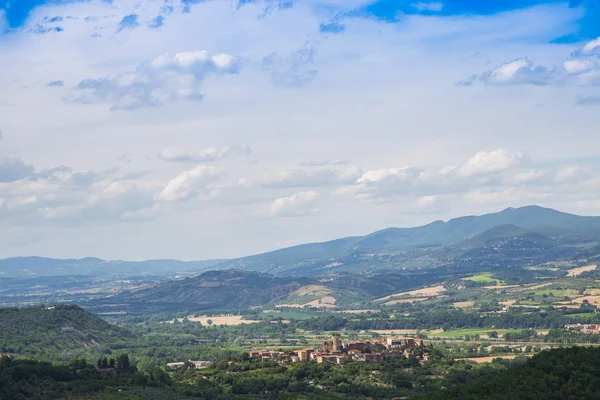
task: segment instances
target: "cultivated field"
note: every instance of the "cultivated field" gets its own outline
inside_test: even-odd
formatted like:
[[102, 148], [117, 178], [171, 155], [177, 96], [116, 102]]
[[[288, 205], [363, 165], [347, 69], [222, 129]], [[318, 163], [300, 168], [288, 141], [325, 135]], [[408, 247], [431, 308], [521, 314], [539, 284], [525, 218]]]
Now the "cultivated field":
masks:
[[478, 283], [485, 282], [483, 283], [495, 282], [499, 285], [500, 285], [504, 283], [504, 281], [494, 278], [492, 274], [490, 273], [483, 273], [485, 274], [481, 274], [463, 278], [463, 280], [471, 281], [476, 282], [480, 282]]
[[600, 296], [584, 296], [574, 299], [573, 302], [576, 303], [580, 304], [582, 303], [586, 300], [590, 303], [595, 305], [599, 305], [600, 303]]
[[500, 304], [505, 306], [508, 307], [509, 307], [515, 304], [517, 300], [507, 300], [505, 301], [501, 301]]
[[[517, 355], [501, 355], [497, 356], [480, 357], [468, 358], [464, 358], [461, 360], [466, 360], [473, 361], [477, 363], [489, 363], [498, 358], [505, 359], [509, 359], [509, 360], [513, 359], [517, 357]], [[530, 355], [529, 355], [525, 355], [523, 356], [530, 357]]]
[[373, 330], [371, 331], [381, 335], [392, 336], [414, 335], [415, 335], [419, 332], [418, 330], [402, 329], [395, 329], [393, 330]]
[[[200, 317], [188, 316], [188, 321], [199, 322], [203, 325], [209, 325], [208, 320], [212, 321], [212, 325], [235, 325], [248, 324], [262, 322], [257, 320], [244, 320], [243, 316], [238, 315], [234, 316], [204, 316]], [[178, 318], [179, 322], [183, 322], [183, 318]], [[175, 321], [167, 321], [167, 323], [172, 323]]]
[[576, 268], [569, 270], [567, 276], [570, 277], [575, 277], [579, 275], [584, 272], [588, 272], [596, 269], [598, 265], [591, 265], [587, 266]]
[[384, 305], [388, 305], [388, 306], [397, 304], [410, 303], [419, 302], [428, 300], [428, 298], [406, 298], [404, 299], [392, 300], [384, 303]]
[[405, 292], [398, 293], [390, 295], [380, 298], [373, 300], [376, 302], [385, 301], [397, 297], [408, 296], [413, 297], [436, 296], [447, 290], [441, 285], [431, 287]]
[[301, 304], [280, 304], [275, 306], [278, 308], [286, 307], [291, 308], [302, 308], [306, 307], [325, 308], [335, 308], [336, 299], [332, 296], [326, 296], [321, 298], [307, 303]]
[[457, 302], [453, 303], [453, 306], [457, 308], [470, 308], [474, 306], [474, 301], [465, 301], [461, 302]]

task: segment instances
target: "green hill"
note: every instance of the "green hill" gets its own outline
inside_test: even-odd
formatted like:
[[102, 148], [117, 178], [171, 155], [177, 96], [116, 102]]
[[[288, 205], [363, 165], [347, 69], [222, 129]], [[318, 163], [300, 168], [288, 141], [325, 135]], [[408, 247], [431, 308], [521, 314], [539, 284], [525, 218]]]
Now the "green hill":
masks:
[[558, 399], [570, 400], [581, 399], [600, 399], [600, 349], [596, 348], [573, 347], [546, 351], [535, 356], [521, 365], [514, 366], [504, 370], [490, 367], [476, 370], [470, 373], [459, 372], [451, 373], [446, 378], [444, 382], [445, 388], [434, 393], [420, 398], [435, 400], [494, 400], [517, 399], [521, 400]]
[[0, 309], [0, 352], [22, 356], [31, 356], [37, 359], [46, 359], [45, 355], [62, 353], [66, 356], [72, 352], [78, 352], [83, 348], [96, 346], [109, 345], [124, 339], [133, 337], [132, 333], [121, 328], [117, 327], [74, 305], [58, 305], [51, 307], [32, 307], [19, 309], [13, 308]]
[[298, 278], [280, 277], [263, 273], [235, 270], [224, 270], [222, 271], [210, 271], [196, 277], [175, 281], [170, 281], [145, 290], [124, 293], [114, 298], [105, 299], [104, 303], [126, 303], [130, 311], [189, 310], [206, 310], [229, 309], [240, 307], [260, 306], [279, 298], [284, 298], [291, 293], [304, 286], [319, 283], [311, 278]]

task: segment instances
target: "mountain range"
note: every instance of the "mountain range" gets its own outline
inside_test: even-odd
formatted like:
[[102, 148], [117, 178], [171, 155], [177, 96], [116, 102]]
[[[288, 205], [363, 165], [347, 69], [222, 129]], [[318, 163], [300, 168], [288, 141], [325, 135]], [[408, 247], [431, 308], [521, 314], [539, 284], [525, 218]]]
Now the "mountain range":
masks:
[[200, 261], [155, 260], [138, 262], [116, 261], [107, 261], [95, 258], [88, 258], [77, 260], [61, 260], [33, 257], [15, 258], [0, 260], [0, 277], [29, 277], [55, 275], [86, 275], [90, 276], [198, 273], [209, 270], [234, 269], [263, 272], [280, 275], [305, 276], [316, 276], [344, 272], [360, 273], [390, 270], [419, 269], [446, 267], [464, 267], [474, 263], [490, 266], [517, 265], [541, 263], [556, 260], [600, 255], [600, 217], [575, 215], [537, 206], [527, 206], [519, 208], [508, 208], [500, 212], [478, 216], [469, 216], [443, 221], [436, 221], [423, 226], [411, 228], [389, 228], [363, 236], [348, 237], [321, 243], [310, 243], [237, 259]]
[[301, 245], [271, 252], [218, 263], [216, 268], [235, 268], [290, 275], [319, 275], [342, 271], [361, 272], [381, 270], [414, 269], [464, 265], [470, 263], [488, 264], [505, 263], [534, 263], [600, 253], [600, 217], [583, 217], [537, 206], [528, 206], [520, 208], [509, 208], [497, 213], [456, 218], [447, 222], [437, 221], [416, 228], [390, 228], [364, 236], [344, 238], [327, 242]]

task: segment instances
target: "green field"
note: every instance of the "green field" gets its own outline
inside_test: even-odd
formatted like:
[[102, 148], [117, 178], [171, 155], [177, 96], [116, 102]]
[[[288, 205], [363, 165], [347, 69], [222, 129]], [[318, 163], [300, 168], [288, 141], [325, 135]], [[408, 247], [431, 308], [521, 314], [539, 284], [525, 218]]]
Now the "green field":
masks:
[[279, 313], [263, 313], [256, 315], [249, 316], [245, 319], [275, 320], [279, 318], [286, 320], [294, 319], [295, 320], [302, 320], [320, 316], [324, 313], [305, 311], [283, 311]]
[[462, 337], [466, 335], [486, 335], [492, 331], [496, 331], [500, 334], [510, 331], [507, 329], [501, 329], [479, 328], [469, 328], [467, 329], [462, 329], [443, 332], [440, 333], [430, 334], [431, 337], [449, 338], [453, 338]]
[[573, 314], [565, 315], [565, 317], [573, 319], [586, 318], [590, 318], [596, 316], [596, 314], [594, 313], [581, 313], [577, 314]]
[[490, 273], [486, 273], [482, 274], [476, 275], [469, 277], [463, 278], [463, 281], [464, 280], [481, 283], [489, 283], [496, 282], [497, 285], [503, 285], [505, 282], [501, 280], [494, 278], [492, 274]]

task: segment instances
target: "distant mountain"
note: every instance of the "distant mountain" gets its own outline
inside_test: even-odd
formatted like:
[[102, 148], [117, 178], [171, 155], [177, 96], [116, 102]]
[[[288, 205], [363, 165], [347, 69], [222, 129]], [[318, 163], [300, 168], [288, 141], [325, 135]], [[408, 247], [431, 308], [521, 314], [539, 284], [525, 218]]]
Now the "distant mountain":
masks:
[[[115, 303], [128, 305], [126, 311], [137, 310], [153, 311], [162, 310], [206, 310], [227, 309], [259, 306], [280, 298], [284, 298], [291, 293], [304, 286], [319, 282], [309, 278], [296, 278], [282, 277], [256, 272], [235, 270], [208, 271], [196, 277], [165, 282], [152, 288], [131, 292], [126, 292], [118, 296], [105, 299], [103, 303], [110, 304]], [[108, 310], [110, 306], [102, 309]]]
[[316, 276], [342, 272], [373, 272], [384, 270], [420, 269], [442, 267], [463, 267], [476, 263], [489, 266], [518, 265], [584, 256], [594, 256], [600, 254], [600, 217], [579, 216], [537, 206], [528, 206], [520, 208], [508, 208], [500, 212], [486, 215], [461, 217], [447, 221], [436, 221], [423, 226], [411, 228], [388, 228], [365, 236], [349, 237], [321, 243], [310, 243], [232, 260], [193, 261], [155, 260], [137, 262], [117, 261], [107, 261], [95, 258], [88, 258], [77, 260], [58, 260], [34, 257], [16, 258], [0, 260], [0, 278], [77, 275], [95, 276], [134, 275], [175, 275], [179, 273], [199, 273], [210, 270], [236, 269], [292, 276]]
[[438, 271], [413, 275], [406, 275], [395, 273], [376, 274], [371, 276], [361, 276], [346, 274], [332, 278], [319, 280], [305, 277], [286, 277], [263, 273], [238, 270], [221, 270], [206, 272], [196, 277], [173, 281], [168, 281], [151, 288], [123, 293], [92, 302], [89, 309], [93, 311], [109, 312], [114, 311], [126, 311], [132, 313], [166, 311], [189, 312], [207, 310], [231, 310], [259, 306], [273, 306], [283, 304], [303, 305], [327, 297], [334, 297], [336, 306], [343, 302], [345, 306], [355, 301], [368, 300], [407, 289], [411, 289], [441, 282], [446, 277]]
[[128, 261], [108, 261], [96, 258], [70, 259], [56, 259], [37, 257], [17, 257], [0, 260], [0, 278], [20, 278], [46, 276], [68, 276], [81, 275], [85, 276], [138, 275], [159, 275], [189, 272], [197, 272], [206, 271], [223, 260], [201, 261], [153, 260], [136, 262]]
[[[497, 213], [456, 218], [447, 222], [436, 221], [427, 225], [413, 228], [390, 228], [364, 236], [345, 238], [322, 243], [306, 244], [216, 264], [216, 268], [235, 268], [291, 275], [317, 275], [340, 271], [365, 271], [381, 269], [416, 268], [461, 264], [465, 261], [460, 254], [475, 251], [501, 239], [527, 237], [531, 240], [530, 249], [541, 260], [547, 259], [542, 252], [549, 256], [548, 248], [553, 248], [552, 257], [571, 257], [580, 252], [593, 251], [600, 243], [600, 217], [583, 217], [537, 206], [529, 206], [520, 208], [509, 208]], [[548, 246], [541, 246], [543, 240]]]
[[108, 346], [128, 337], [135, 337], [128, 331], [117, 327], [74, 305], [58, 305], [50, 307], [31, 307], [18, 309], [12, 308], [0, 309], [0, 353], [16, 354], [44, 360], [46, 354], [52, 354], [63, 353], [67, 360], [72, 350], [78, 350], [92, 346]]

